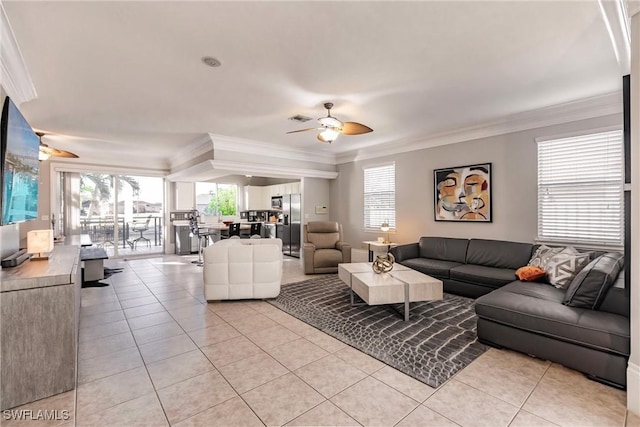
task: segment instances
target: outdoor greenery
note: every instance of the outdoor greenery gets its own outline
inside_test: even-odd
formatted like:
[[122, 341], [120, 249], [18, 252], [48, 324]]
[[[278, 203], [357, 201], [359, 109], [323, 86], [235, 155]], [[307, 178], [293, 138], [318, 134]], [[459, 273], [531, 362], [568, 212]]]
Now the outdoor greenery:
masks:
[[205, 214], [210, 215], [236, 215], [236, 186], [217, 186], [217, 192], [210, 192], [211, 198], [205, 210]]
[[[92, 173], [85, 173], [80, 175], [81, 201], [89, 200], [90, 202], [86, 212], [87, 217], [90, 218], [94, 215], [100, 215], [100, 207], [101, 203], [110, 201], [112, 191], [114, 187], [115, 175]], [[133, 189], [134, 197], [141, 190], [138, 182], [135, 178], [128, 176], [119, 176], [119, 190], [123, 188], [123, 183], [127, 183]]]

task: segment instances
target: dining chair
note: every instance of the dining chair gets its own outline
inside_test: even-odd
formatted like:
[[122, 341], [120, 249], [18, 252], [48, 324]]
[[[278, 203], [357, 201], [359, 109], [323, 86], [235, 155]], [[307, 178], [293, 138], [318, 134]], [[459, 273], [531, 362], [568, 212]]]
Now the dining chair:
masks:
[[239, 238], [240, 232], [240, 223], [232, 223], [228, 225], [228, 230], [226, 235], [221, 236], [222, 239], [227, 239], [232, 237], [233, 236], [238, 236]]

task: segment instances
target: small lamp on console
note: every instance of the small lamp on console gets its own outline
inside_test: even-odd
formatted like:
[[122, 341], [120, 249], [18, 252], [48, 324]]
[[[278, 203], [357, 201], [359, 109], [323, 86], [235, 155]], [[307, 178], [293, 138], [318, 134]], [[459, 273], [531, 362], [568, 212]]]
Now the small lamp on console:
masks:
[[383, 243], [390, 243], [389, 240], [389, 236], [388, 232], [390, 229], [390, 227], [388, 223], [388, 220], [384, 220], [386, 221], [381, 224], [380, 228], [382, 232], [386, 233], [385, 240]]
[[27, 252], [34, 254], [31, 260], [49, 260], [50, 252], [54, 249], [53, 234], [53, 230], [49, 229], [44, 230], [32, 230], [27, 233]]

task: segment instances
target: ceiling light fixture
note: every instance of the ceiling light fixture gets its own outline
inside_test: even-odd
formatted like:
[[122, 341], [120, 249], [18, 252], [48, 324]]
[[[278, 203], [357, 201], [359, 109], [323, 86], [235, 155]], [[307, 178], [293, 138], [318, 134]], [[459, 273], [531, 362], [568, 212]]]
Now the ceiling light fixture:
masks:
[[[319, 127], [303, 129], [287, 132], [287, 134], [309, 131], [320, 131], [316, 138], [321, 142], [332, 143], [340, 134], [351, 135], [357, 135], [371, 132], [374, 130], [360, 123], [354, 122], [343, 122], [331, 115], [331, 110], [333, 107], [333, 103], [328, 102], [323, 105], [327, 111], [327, 116], [318, 118]], [[294, 117], [290, 119], [295, 119], [295, 115]]]
[[339, 132], [331, 128], [325, 128], [319, 135], [318, 133], [317, 139], [322, 142], [332, 143], [340, 134]]
[[208, 66], [213, 67], [219, 67], [221, 66], [221, 62], [217, 59], [213, 57], [207, 56], [202, 57], [202, 62]]

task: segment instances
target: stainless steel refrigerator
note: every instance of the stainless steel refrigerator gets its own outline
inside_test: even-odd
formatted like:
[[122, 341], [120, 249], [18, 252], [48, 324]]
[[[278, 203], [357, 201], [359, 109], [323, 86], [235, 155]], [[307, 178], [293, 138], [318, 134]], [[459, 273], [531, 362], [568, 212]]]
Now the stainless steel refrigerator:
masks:
[[290, 194], [282, 196], [282, 222], [277, 225], [277, 237], [281, 238], [283, 243], [283, 253], [290, 256], [300, 258], [301, 240], [301, 194]]

